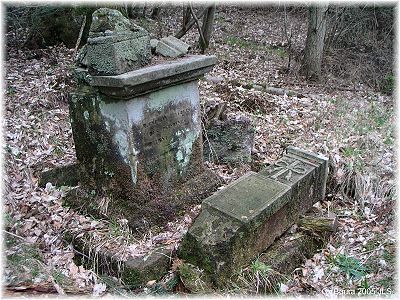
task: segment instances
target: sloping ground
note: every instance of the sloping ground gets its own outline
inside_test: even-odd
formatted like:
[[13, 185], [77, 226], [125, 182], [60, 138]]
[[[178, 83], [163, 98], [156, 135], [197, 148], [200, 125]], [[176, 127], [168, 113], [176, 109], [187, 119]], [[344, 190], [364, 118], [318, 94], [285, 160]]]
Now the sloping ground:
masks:
[[[281, 284], [281, 292], [292, 295], [330, 293], [352, 291], [359, 287], [381, 289], [385, 292], [393, 291], [395, 274], [394, 185], [394, 103], [392, 97], [385, 96], [363, 87], [356, 91], [336, 91], [330, 86], [306, 84], [291, 71], [286, 72], [288, 53], [280, 46], [286, 42], [282, 30], [283, 13], [275, 8], [263, 10], [224, 7], [217, 12], [214, 39], [208, 53], [218, 55], [218, 64], [209, 75], [221, 77], [223, 81], [217, 84], [202, 80], [200, 84], [202, 100], [228, 101], [228, 113], [245, 113], [255, 121], [256, 139], [252, 155], [256, 165], [270, 162], [278, 158], [288, 144], [327, 155], [331, 162], [327, 198], [320, 205], [323, 210], [335, 212], [339, 217], [339, 229], [326, 247], [317, 253], [294, 273], [288, 282]], [[72, 259], [74, 255], [70, 246], [63, 243], [61, 237], [67, 228], [85, 231], [104, 228], [108, 222], [89, 219], [61, 205], [61, 197], [65, 190], [56, 189], [49, 185], [44, 189], [37, 187], [37, 177], [39, 170], [74, 162], [74, 146], [68, 115], [66, 96], [72, 85], [71, 71], [73, 51], [59, 46], [48, 50], [28, 51], [8, 49], [6, 66], [4, 98], [4, 134], [6, 143], [4, 161], [4, 208], [7, 224], [5, 238], [11, 242], [5, 250], [9, 258], [6, 262], [6, 282], [10, 287], [20, 287], [31, 292], [37, 287], [50, 287], [47, 292], [103, 294], [106, 287], [96, 274], [75, 264]], [[149, 28], [166, 35], [175, 31], [180, 23], [177, 7], [165, 11], [161, 26], [156, 22], [144, 21]], [[237, 85], [238, 82], [253, 82], [292, 89], [303, 96], [274, 95]], [[228, 183], [250, 169], [249, 164], [236, 168], [214, 163], [209, 163]], [[304, 15], [289, 15], [289, 25], [296, 29], [295, 48], [301, 48], [305, 38], [306, 26]], [[18, 256], [25, 243], [38, 249], [38, 253], [22, 258]], [[176, 242], [191, 222], [187, 219], [183, 226], [175, 225], [179, 235], [165, 237]], [[193, 29], [183, 39], [193, 44], [199, 34]], [[36, 273], [29, 277], [22, 274], [33, 265], [38, 266]], [[148, 236], [142, 244], [154, 242], [154, 237]], [[116, 293], [112, 285], [107, 285], [107, 292]], [[13, 259], [27, 268], [16, 268]]]

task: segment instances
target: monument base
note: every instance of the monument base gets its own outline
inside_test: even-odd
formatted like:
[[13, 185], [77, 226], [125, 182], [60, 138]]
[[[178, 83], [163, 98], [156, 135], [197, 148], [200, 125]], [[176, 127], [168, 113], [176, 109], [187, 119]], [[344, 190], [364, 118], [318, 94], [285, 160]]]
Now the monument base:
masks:
[[79, 187], [69, 192], [64, 199], [67, 205], [80, 210], [87, 214], [101, 218], [107, 218], [113, 220], [126, 219], [130, 228], [136, 233], [140, 234], [149, 231], [156, 232], [180, 215], [189, 207], [198, 204], [215, 192], [222, 183], [221, 179], [214, 173], [210, 169], [205, 169], [200, 173], [188, 180], [172, 188], [168, 191], [162, 191], [155, 185], [146, 189], [137, 189], [131, 198], [117, 197], [107, 197], [94, 194], [93, 190], [83, 187]]

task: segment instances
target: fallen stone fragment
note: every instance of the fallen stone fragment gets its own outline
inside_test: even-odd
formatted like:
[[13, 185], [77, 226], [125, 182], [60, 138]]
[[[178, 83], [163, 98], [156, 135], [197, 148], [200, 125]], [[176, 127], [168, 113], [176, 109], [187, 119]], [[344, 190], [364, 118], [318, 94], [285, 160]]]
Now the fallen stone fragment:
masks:
[[271, 245], [259, 258], [259, 260], [281, 274], [289, 275], [295, 268], [300, 266], [307, 259], [313, 256], [322, 245], [321, 241], [312, 236], [302, 232], [297, 232], [292, 234], [286, 233]]
[[207, 274], [204, 274], [203, 270], [200, 270], [198, 267], [188, 263], [182, 263], [178, 268], [178, 273], [181, 280], [186, 289], [188, 289], [191, 293], [196, 294], [196, 293], [205, 294], [212, 292], [213, 290], [211, 282], [210, 282]]
[[206, 129], [206, 140], [204, 150], [204, 155], [205, 159], [211, 161], [215, 160], [219, 162], [235, 165], [239, 163], [247, 162], [251, 162], [251, 153], [254, 143], [255, 130], [251, 119], [243, 115], [236, 116], [229, 116], [224, 120], [220, 120], [214, 119]]
[[222, 82], [223, 81], [224, 81], [223, 77], [219, 76], [215, 76], [205, 75], [204, 78], [207, 82], [210, 82], [214, 84], [218, 84]]
[[327, 232], [335, 232], [337, 228], [338, 224], [337, 216], [335, 214], [331, 213], [330, 212], [329, 216], [323, 217], [307, 216], [309, 215], [302, 216], [299, 221], [299, 226], [303, 228], [312, 232], [316, 232], [320, 233]]
[[[101, 242], [94, 242], [95, 239], [88, 234], [80, 235], [68, 233], [64, 236], [66, 241], [71, 243], [79, 256], [80, 254], [81, 262], [88, 268], [96, 269], [99, 273], [117, 277], [122, 280], [124, 284], [132, 288], [143, 287], [148, 282], [152, 280], [158, 280], [167, 273], [171, 264], [171, 259], [174, 249], [174, 245], [160, 245], [147, 253], [140, 256], [126, 255], [122, 258], [121, 250], [117, 247], [114, 249], [103, 247]], [[119, 240], [125, 237], [119, 236]]]
[[271, 246], [258, 257], [259, 260], [281, 274], [289, 275], [307, 259], [312, 257], [318, 250], [326, 246], [330, 236], [333, 234], [337, 227], [337, 217], [331, 214], [328, 216], [321, 216], [318, 211], [313, 208], [304, 215], [302, 215], [297, 223], [298, 226], [295, 232], [289, 232], [289, 230], [275, 241]]
[[64, 166], [58, 167], [45, 171], [40, 174], [39, 181], [38, 185], [41, 187], [45, 187], [48, 182], [49, 182], [58, 187], [63, 186], [75, 186], [79, 184], [79, 179], [78, 168], [77, 164], [73, 163], [75, 164], [71, 164]]
[[87, 64], [90, 75], [118, 75], [144, 66], [149, 63], [151, 59], [150, 38], [149, 33], [141, 27], [133, 24], [118, 11], [106, 8], [100, 8], [93, 13], [91, 26], [87, 43], [87, 53], [80, 58], [81, 64]]
[[158, 45], [159, 41], [158, 39], [151, 39], [150, 42], [151, 52], [154, 53], [155, 53], [157, 45]]
[[156, 53], [163, 56], [168, 57], [174, 57], [172, 58], [183, 56], [188, 53], [190, 46], [184, 42], [179, 39], [178, 39], [173, 36], [169, 36], [164, 38], [159, 41], [156, 47]]
[[179, 252], [179, 257], [207, 272], [211, 277], [214, 284], [218, 287], [223, 287], [239, 270], [270, 245], [293, 224], [297, 221], [298, 217], [305, 212], [316, 202], [324, 199], [328, 164], [327, 158], [292, 147], [288, 147], [285, 155], [274, 164], [257, 173], [250, 172], [205, 200], [202, 205], [202, 211], [183, 239]]

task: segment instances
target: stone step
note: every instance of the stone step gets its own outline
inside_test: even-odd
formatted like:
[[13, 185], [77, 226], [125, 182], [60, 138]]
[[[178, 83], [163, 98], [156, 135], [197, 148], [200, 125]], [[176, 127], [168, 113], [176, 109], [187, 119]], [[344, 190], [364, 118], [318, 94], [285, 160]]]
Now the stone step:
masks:
[[[172, 256], [174, 255], [174, 244], [163, 244], [155, 246], [143, 253], [137, 254], [136, 248], [143, 247], [134, 242], [127, 242], [127, 235], [120, 234], [114, 237], [109, 236], [101, 237], [104, 233], [100, 234], [95, 232], [86, 232], [83, 234], [79, 234], [67, 231], [64, 236], [65, 240], [73, 245], [81, 264], [99, 274], [103, 274], [120, 278], [126, 287], [133, 288], [143, 287], [149, 281], [154, 280], [158, 280], [163, 276], [168, 273], [171, 265]], [[130, 248], [135, 249], [130, 252]]]
[[309, 209], [315, 203], [323, 199], [325, 195], [325, 189], [328, 167], [328, 160], [324, 157], [292, 147], [288, 147], [285, 155], [274, 164], [257, 173], [250, 172], [205, 200], [202, 205], [202, 211], [183, 239], [178, 254], [184, 260], [199, 267], [209, 274], [214, 284], [218, 287], [223, 287], [228, 280], [252, 259], [268, 247], [293, 224], [297, 221], [298, 217]]

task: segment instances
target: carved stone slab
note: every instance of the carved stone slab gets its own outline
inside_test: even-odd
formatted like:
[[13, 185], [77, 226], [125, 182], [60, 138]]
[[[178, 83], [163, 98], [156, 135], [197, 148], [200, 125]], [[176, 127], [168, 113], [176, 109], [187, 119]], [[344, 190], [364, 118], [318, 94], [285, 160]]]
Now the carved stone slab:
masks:
[[216, 286], [223, 286], [224, 281], [228, 279], [249, 262], [253, 258], [269, 246], [296, 221], [299, 216], [306, 211], [316, 202], [324, 199], [328, 163], [326, 158], [290, 146], [285, 155], [274, 164], [258, 173], [251, 172], [245, 175], [205, 200], [202, 205], [202, 210], [183, 240], [179, 252], [180, 257], [191, 263], [196, 265], [208, 272]]

